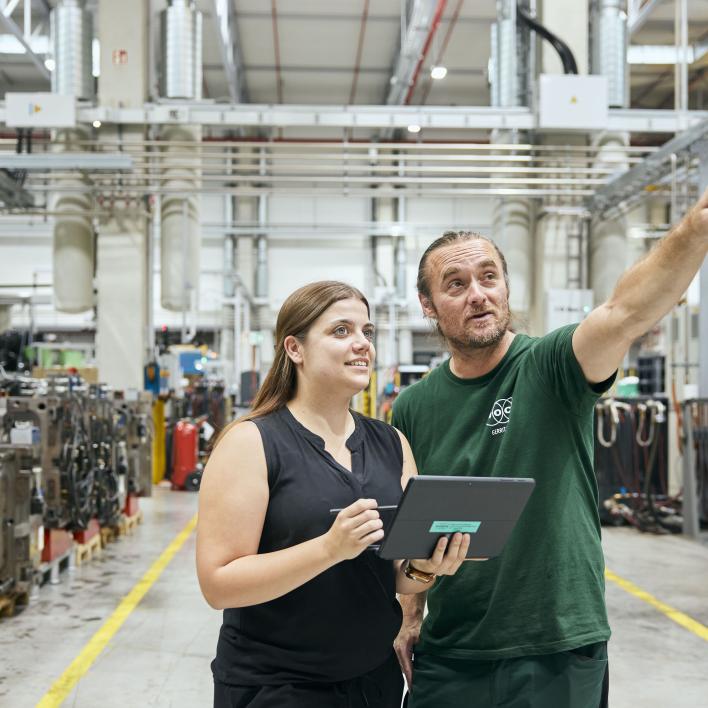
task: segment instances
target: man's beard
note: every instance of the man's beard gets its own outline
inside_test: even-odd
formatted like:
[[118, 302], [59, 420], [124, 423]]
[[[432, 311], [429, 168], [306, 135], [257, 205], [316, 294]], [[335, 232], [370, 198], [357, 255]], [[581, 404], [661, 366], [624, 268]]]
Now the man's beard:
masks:
[[495, 346], [504, 336], [509, 326], [511, 315], [508, 305], [505, 310], [501, 313], [501, 317], [493, 328], [480, 334], [469, 334], [465, 333], [461, 336], [449, 335], [444, 332], [440, 325], [439, 319], [437, 325], [437, 331], [447, 342], [450, 347], [457, 350], [484, 349]]

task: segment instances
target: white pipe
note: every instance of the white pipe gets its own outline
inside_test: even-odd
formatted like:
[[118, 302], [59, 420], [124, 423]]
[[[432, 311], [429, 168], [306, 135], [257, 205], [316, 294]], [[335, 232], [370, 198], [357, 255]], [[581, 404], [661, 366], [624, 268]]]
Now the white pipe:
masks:
[[681, 0], [681, 93], [681, 101], [682, 111], [687, 112], [689, 107], [688, 84], [688, 74], [689, 70], [688, 63], [688, 47], [689, 43], [688, 34], [688, 11], [687, 0]]
[[[242, 307], [243, 313], [243, 332], [241, 336], [246, 338], [247, 346], [250, 342], [251, 324], [251, 304], [248, 302], [244, 302]], [[247, 362], [249, 369], [250, 371], [250, 362]]]
[[189, 328], [187, 332], [187, 337], [186, 341], [192, 341], [196, 334], [197, 330], [197, 324], [199, 304], [199, 292], [197, 287], [191, 291], [190, 295], [191, 303]]
[[388, 307], [388, 340], [387, 363], [387, 367], [395, 367], [397, 363], [396, 358], [396, 304], [393, 295], [389, 298]]
[[395, 248], [395, 270], [394, 274], [395, 286], [395, 293], [397, 298], [405, 301], [407, 294], [407, 260], [406, 239], [403, 234], [396, 239]]
[[160, 195], [155, 195], [151, 220], [148, 226], [146, 237], [146, 286], [147, 290], [146, 297], [147, 304], [146, 315], [146, 344], [148, 359], [150, 362], [156, 355], [156, 347], [154, 325], [154, 280], [155, 246], [156, 236], [159, 232], [160, 205], [161, 199]]
[[[674, 99], [675, 110], [682, 115], [688, 108], [688, 21], [687, 0], [675, 0], [674, 33], [676, 43], [679, 47], [679, 54], [674, 73], [675, 82], [674, 87]], [[683, 121], [683, 116], [679, 115], [679, 120]]]
[[243, 305], [240, 285], [236, 290], [235, 296], [234, 313], [234, 349], [233, 372], [234, 378], [233, 385], [237, 393], [236, 399], [240, 404], [241, 400], [241, 385], [242, 361], [241, 340], [242, 336], [241, 321], [241, 317]]

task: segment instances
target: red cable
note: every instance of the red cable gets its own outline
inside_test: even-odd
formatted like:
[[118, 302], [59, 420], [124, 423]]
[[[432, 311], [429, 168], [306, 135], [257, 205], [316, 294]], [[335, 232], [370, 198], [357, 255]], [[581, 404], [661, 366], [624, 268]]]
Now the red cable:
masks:
[[418, 61], [414, 74], [404, 101], [404, 105], [408, 105], [412, 97], [422, 65], [423, 65], [435, 34], [439, 25], [447, 0], [438, 0], [430, 30], [427, 37], [421, 54]]
[[[455, 9], [439, 52], [434, 61], [434, 66], [439, 66], [449, 43], [453, 30], [457, 22], [462, 5], [465, 0], [458, 0], [458, 3]], [[420, 105], [424, 105], [426, 101], [432, 85], [432, 78], [428, 77], [423, 94], [420, 101]]]
[[281, 70], [280, 56], [279, 39], [277, 21], [277, 15], [276, 0], [271, 0], [272, 23], [275, 57], [275, 61], [277, 92], [278, 103], [282, 105], [283, 101]]
[[363, 46], [367, 19], [369, 6], [369, 0], [364, 0], [364, 6], [362, 14], [355, 65], [349, 99], [349, 105], [353, 104], [356, 93]]

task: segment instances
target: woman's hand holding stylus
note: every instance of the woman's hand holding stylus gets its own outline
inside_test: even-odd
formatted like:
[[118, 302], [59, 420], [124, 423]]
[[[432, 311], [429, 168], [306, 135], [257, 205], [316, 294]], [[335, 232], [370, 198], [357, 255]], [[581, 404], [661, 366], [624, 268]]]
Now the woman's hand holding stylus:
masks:
[[378, 543], [384, 537], [383, 523], [377, 510], [377, 502], [373, 499], [360, 499], [338, 513], [329, 531], [322, 537], [330, 555], [338, 561], [353, 559], [365, 550], [369, 545]]

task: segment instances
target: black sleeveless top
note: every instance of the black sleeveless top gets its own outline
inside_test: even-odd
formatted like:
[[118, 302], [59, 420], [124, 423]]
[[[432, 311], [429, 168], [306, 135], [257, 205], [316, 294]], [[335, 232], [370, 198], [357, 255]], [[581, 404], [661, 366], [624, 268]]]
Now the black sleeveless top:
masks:
[[[254, 606], [225, 610], [215, 659], [211, 666], [216, 680], [235, 685], [273, 685], [312, 681], [336, 682], [357, 677], [379, 666], [388, 658], [401, 623], [401, 609], [395, 595], [395, 576], [392, 561], [382, 560], [368, 549], [353, 560], [343, 561], [278, 599]], [[345, 443], [351, 452], [352, 471], [345, 470], [324, 448], [324, 440], [300, 424], [286, 407], [254, 421], [260, 431], [267, 464], [270, 495], [258, 553], [265, 553], [284, 549], [325, 534], [335, 520], [329, 509], [346, 507], [360, 498], [374, 498], [381, 505], [397, 504], [401, 496], [402, 450], [399, 434], [392, 427], [354, 412], [355, 430]]]

